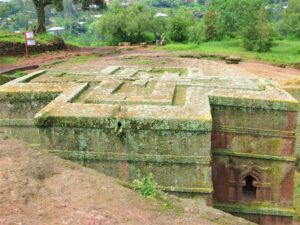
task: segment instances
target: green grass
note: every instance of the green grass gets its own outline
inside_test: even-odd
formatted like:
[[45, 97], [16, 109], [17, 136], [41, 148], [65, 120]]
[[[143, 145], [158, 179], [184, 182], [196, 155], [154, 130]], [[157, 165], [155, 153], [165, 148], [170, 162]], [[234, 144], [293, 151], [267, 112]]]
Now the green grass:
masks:
[[99, 56], [93, 55], [90, 55], [86, 56], [77, 56], [68, 60], [68, 62], [77, 63], [84, 63], [88, 61], [99, 59]]
[[26, 73], [22, 71], [17, 71], [12, 75], [16, 78], [19, 78], [25, 75]]
[[208, 53], [229, 54], [233, 54], [238, 55], [245, 59], [252, 59], [270, 63], [275, 64], [279, 64], [292, 65], [300, 62], [300, 40], [289, 40], [275, 41], [274, 45], [271, 51], [272, 52], [262, 53], [247, 51], [242, 47], [242, 41], [238, 39], [231, 39], [231, 40], [212, 42], [204, 42], [199, 45], [190, 43], [186, 44], [172, 43], [158, 49], [163, 49], [171, 51], [190, 51]]
[[68, 36], [64, 38], [64, 40], [66, 44], [75, 46], [80, 47], [98, 47], [107, 46], [107, 43], [104, 42], [100, 40], [95, 40], [94, 38], [82, 37], [80, 36], [76, 37], [72, 36]]
[[18, 62], [18, 58], [16, 57], [0, 57], [0, 63], [7, 64], [14, 64]]
[[[23, 32], [18, 34], [10, 31], [5, 30], [0, 30], [0, 42], [16, 42], [25, 43], [24, 36]], [[42, 44], [46, 44], [47, 43], [55, 40], [56, 38], [56, 37], [50, 34], [40, 34], [35, 36], [36, 41], [37, 41]]]

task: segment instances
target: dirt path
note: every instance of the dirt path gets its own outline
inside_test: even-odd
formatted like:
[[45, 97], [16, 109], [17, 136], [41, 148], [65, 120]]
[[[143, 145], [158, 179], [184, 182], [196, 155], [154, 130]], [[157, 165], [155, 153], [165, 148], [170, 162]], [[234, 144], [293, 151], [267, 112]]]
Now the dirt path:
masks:
[[292, 68], [283, 68], [267, 64], [255, 62], [242, 62], [241, 64], [234, 66], [236, 67], [259, 76], [269, 79], [275, 80], [278, 84], [282, 86], [286, 85], [289, 81], [294, 80], [300, 80], [300, 70]]
[[[149, 200], [144, 198], [133, 190], [120, 186], [117, 181], [104, 175], [100, 174], [93, 170], [82, 167], [76, 164], [32, 149], [26, 144], [16, 140], [4, 140], [0, 133], [0, 225], [18, 224], [27, 225], [99, 225], [105, 224], [109, 225], [120, 224], [124, 225], [177, 224], [201, 225], [222, 224], [246, 225], [251, 223], [244, 220], [205, 206], [198, 205], [188, 200], [183, 200], [171, 210], [164, 208], [163, 203], [156, 200]], [[173, 196], [174, 202], [178, 202]]]
[[[32, 65], [37, 65], [42, 66], [49, 63], [57, 61], [66, 61], [71, 58], [77, 56], [85, 56], [92, 55], [102, 57], [104, 57], [104, 61], [111, 61], [113, 58], [128, 54], [133, 55], [148, 56], [150, 55], [157, 58], [157, 60], [153, 62], [157, 63], [157, 66], [161, 65], [178, 66], [184, 66], [196, 64], [197, 60], [193, 59], [182, 59], [179, 63], [177, 62], [172, 64], [168, 60], [173, 57], [172, 54], [166, 51], [157, 51], [150, 47], [148, 48], [138, 48], [137, 46], [127, 47], [115, 47], [110, 46], [106, 47], [99, 47], [97, 48], [87, 47], [69, 50], [70, 51], [49, 52], [37, 55], [34, 55], [29, 58], [20, 57], [17, 64], [8, 64], [0, 63], [0, 72], [6, 70], [21, 66]], [[275, 66], [267, 64], [256, 62], [246, 61], [248, 62], [243, 62], [238, 65], [234, 65], [231, 67], [235, 67], [245, 72], [254, 74], [267, 79], [271, 79], [277, 82], [279, 85], [284, 86], [292, 80], [300, 80], [300, 70], [295, 69], [291, 68], [282, 68]], [[224, 61], [218, 61], [220, 64], [224, 64]], [[199, 59], [197, 63], [201, 62]], [[147, 65], [146, 61], [143, 62]]]
[[12, 64], [2, 63], [0, 61], [0, 73], [4, 71], [19, 67], [30, 65], [39, 65], [40, 67], [46, 64], [57, 61], [64, 61], [69, 59], [75, 56], [85, 56], [94, 55], [98, 56], [115, 55], [119, 55], [123, 53], [128, 51], [133, 52], [137, 51], [140, 52], [148, 52], [148, 50], [139, 48], [137, 46], [127, 47], [129, 48], [123, 47], [118, 47], [109, 46], [105, 47], [97, 47], [99, 48], [91, 47], [85, 47], [72, 49], [64, 51], [50, 52], [43, 53], [31, 55], [29, 58], [21, 56], [17, 57], [17, 63]]
[[101, 54], [106, 54], [114, 49], [112, 48], [114, 47], [104, 47], [102, 48], [81, 48], [65, 51], [49, 52], [38, 54], [31, 55], [31, 56], [27, 58], [22, 56], [18, 57], [17, 58], [18, 62], [14, 64], [10, 64], [2, 63], [0, 61], [0, 72], [14, 68], [19, 67], [30, 65], [37, 65], [41, 66], [48, 63], [55, 61], [62, 60], [66, 60], [75, 56], [78, 55]]

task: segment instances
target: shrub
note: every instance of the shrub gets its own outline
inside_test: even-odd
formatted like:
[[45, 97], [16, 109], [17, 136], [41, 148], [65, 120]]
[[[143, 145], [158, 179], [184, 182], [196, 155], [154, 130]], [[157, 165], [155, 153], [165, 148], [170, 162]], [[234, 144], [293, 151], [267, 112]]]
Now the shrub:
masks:
[[199, 44], [205, 39], [204, 36], [204, 27], [202, 23], [196, 23], [196, 24], [188, 28], [188, 38], [189, 42], [190, 42], [194, 43]]
[[206, 40], [210, 41], [214, 41], [217, 40], [217, 12], [213, 10], [208, 10], [205, 15], [204, 19], [205, 29], [205, 36]]
[[140, 172], [138, 172], [137, 179], [136, 178], [133, 182], [133, 185], [134, 189], [140, 193], [145, 197], [148, 198], [152, 198], [156, 196], [157, 194], [157, 184], [154, 180], [154, 178], [153, 173], [149, 173], [146, 177], [141, 178]]
[[186, 22], [184, 18], [177, 16], [173, 16], [169, 21], [168, 32], [168, 36], [171, 41], [178, 42], [183, 42], [187, 40], [188, 38], [188, 31]]
[[96, 25], [96, 30], [100, 36], [104, 36], [108, 39], [111, 44], [116, 44], [119, 42], [125, 41], [134, 43], [138, 42], [142, 42], [146, 40], [148, 35], [145, 33], [151, 30], [151, 24], [153, 17], [152, 13], [145, 5], [141, 4], [134, 4], [127, 8], [122, 7], [117, 3], [112, 6], [112, 11], [102, 16]]
[[168, 37], [171, 41], [178, 42], [184, 42], [188, 40], [188, 28], [193, 25], [195, 24], [195, 18], [193, 13], [189, 10], [185, 8], [183, 8], [178, 10], [174, 15], [174, 13], [170, 13], [167, 23]]

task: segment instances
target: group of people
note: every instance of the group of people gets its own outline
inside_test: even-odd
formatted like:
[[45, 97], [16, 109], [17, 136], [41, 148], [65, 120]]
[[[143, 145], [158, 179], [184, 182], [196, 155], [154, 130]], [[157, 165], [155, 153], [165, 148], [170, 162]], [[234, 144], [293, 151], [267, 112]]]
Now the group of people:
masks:
[[156, 35], [156, 45], [158, 46], [162, 46], [166, 45], [166, 39], [164, 35], [161, 37], [161, 35]]

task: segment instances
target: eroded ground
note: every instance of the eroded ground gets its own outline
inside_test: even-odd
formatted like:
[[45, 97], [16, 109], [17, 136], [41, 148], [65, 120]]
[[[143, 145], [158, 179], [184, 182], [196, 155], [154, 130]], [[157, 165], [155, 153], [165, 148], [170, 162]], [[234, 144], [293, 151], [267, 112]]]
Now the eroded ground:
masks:
[[245, 225], [250, 223], [244, 220], [188, 200], [179, 200], [174, 197], [168, 197], [166, 201], [150, 200], [144, 198], [134, 191], [119, 185], [117, 181], [95, 171], [30, 148], [27, 144], [11, 139], [7, 140], [0, 133], [0, 225], [16, 224], [29, 225], [48, 225], [61, 224], [80, 225], [125, 224], [129, 225], [144, 224], [188, 224], [203, 225], [220, 224]]

